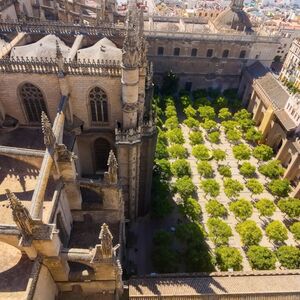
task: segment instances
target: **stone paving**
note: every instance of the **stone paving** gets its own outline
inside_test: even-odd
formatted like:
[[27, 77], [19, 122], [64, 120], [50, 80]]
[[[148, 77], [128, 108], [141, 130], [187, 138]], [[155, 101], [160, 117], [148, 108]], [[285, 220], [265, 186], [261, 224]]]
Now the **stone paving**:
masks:
[[[243, 257], [243, 268], [245, 271], [252, 270], [246, 258], [246, 255], [243, 249], [240, 237], [235, 228], [238, 222], [235, 218], [233, 214], [229, 209], [229, 205], [231, 201], [225, 194], [223, 188], [223, 181], [222, 177], [217, 170], [218, 164], [214, 159], [209, 162], [212, 164], [214, 171], [214, 179], [216, 179], [220, 185], [220, 195], [215, 199], [224, 204], [228, 211], [228, 216], [225, 221], [230, 225], [233, 235], [229, 240], [229, 246], [235, 247], [239, 249]], [[201, 179], [197, 170], [197, 159], [192, 154], [192, 147], [189, 142], [189, 137], [190, 130], [185, 124], [180, 124], [185, 140], [184, 145], [188, 151], [189, 155], [187, 159], [190, 164], [192, 175], [192, 179], [197, 188], [198, 201], [202, 209], [202, 222], [207, 232], [209, 231], [206, 225], [209, 216], [206, 212], [205, 205], [209, 199], [209, 197], [206, 198], [204, 193], [199, 186]], [[242, 175], [240, 175], [238, 167], [238, 162], [234, 157], [232, 151], [232, 145], [228, 142], [222, 129], [220, 129], [221, 136], [219, 144], [211, 144], [206, 138], [206, 133], [204, 129], [201, 128], [204, 139], [204, 144], [210, 149], [220, 149], [226, 151], [226, 159], [219, 164], [231, 166], [232, 178], [236, 179], [245, 185], [245, 181]], [[276, 205], [276, 211], [272, 217], [267, 220], [266, 218], [259, 218], [259, 214], [255, 207], [253, 210], [253, 214], [249, 219], [254, 220], [259, 227], [261, 228], [263, 235], [260, 245], [268, 248], [274, 250], [275, 246], [268, 240], [264, 229], [266, 224], [273, 220], [277, 220], [284, 221], [284, 216]], [[274, 199], [274, 197], [265, 189], [263, 193], [252, 197], [251, 193], [244, 185], [244, 189], [240, 194], [239, 198], [244, 198], [250, 201], [263, 198]], [[296, 243], [291, 232], [288, 232], [288, 239], [286, 242], [287, 245], [296, 245]], [[257, 171], [257, 179], [263, 184], [267, 183], [268, 179]], [[258, 160], [251, 156], [249, 162], [257, 167], [259, 166]], [[208, 240], [209, 245], [212, 249], [216, 248], [212, 241]], [[176, 202], [178, 195], [174, 195], [174, 201]], [[172, 182], [174, 182], [175, 178], [172, 178]]]

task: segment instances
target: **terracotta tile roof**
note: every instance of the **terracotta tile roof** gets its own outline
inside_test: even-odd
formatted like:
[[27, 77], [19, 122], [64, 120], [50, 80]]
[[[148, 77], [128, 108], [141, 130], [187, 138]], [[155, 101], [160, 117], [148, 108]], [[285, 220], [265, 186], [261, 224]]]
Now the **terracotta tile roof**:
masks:
[[165, 296], [169, 295], [176, 296], [188, 296], [214, 294], [240, 294], [263, 293], [296, 293], [300, 295], [300, 272], [293, 274], [287, 274], [271, 275], [267, 274], [263, 275], [221, 276], [183, 277], [154, 277], [134, 278], [129, 280], [129, 296], [133, 298], [145, 296]]
[[279, 111], [275, 111], [275, 113], [277, 117], [281, 123], [286, 129], [288, 131], [292, 129], [296, 128], [296, 124], [294, 122], [289, 116], [286, 112], [285, 110], [277, 110]]

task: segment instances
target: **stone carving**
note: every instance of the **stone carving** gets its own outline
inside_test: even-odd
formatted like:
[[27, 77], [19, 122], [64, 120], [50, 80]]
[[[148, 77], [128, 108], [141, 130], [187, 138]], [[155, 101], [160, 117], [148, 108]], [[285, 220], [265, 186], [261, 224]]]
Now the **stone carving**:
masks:
[[137, 104], [139, 103], [123, 103], [122, 110], [126, 112], [133, 112], [137, 111], [139, 105]]
[[153, 64], [154, 63], [150, 62], [147, 69], [146, 80], [146, 89], [150, 89], [153, 85]]
[[54, 146], [56, 139], [53, 132], [51, 124], [45, 112], [43, 110], [41, 116], [42, 129], [44, 136], [44, 143], [47, 148], [52, 147]]
[[101, 244], [97, 244], [95, 247], [95, 251], [91, 261], [91, 263], [98, 263], [102, 260], [104, 259], [108, 259], [112, 258], [113, 254], [113, 249], [114, 251], [112, 244], [113, 237], [109, 229], [107, 224], [103, 223], [102, 227], [101, 225], [101, 230], [99, 236], [100, 241], [101, 239]]
[[67, 149], [66, 145], [62, 144], [57, 144], [55, 149], [57, 154], [57, 160], [60, 162], [69, 162], [75, 159], [77, 159], [77, 156], [72, 152]]
[[118, 170], [118, 165], [117, 160], [113, 151], [114, 150], [110, 150], [110, 151], [107, 164], [108, 166], [108, 172], [105, 172], [105, 181], [110, 182], [108, 183], [116, 184], [118, 180], [117, 172]]
[[27, 239], [28, 237], [32, 235], [33, 231], [33, 221], [26, 207], [24, 207], [22, 203], [20, 201], [15, 195], [15, 194], [8, 189], [6, 189], [6, 196], [10, 203], [10, 206], [12, 210], [13, 219], [17, 226], [21, 232], [22, 236]]
[[126, 19], [126, 30], [124, 42], [123, 44], [122, 59], [123, 66], [127, 68], [137, 68], [139, 64], [140, 57], [139, 48], [140, 44], [139, 33], [139, 22], [138, 18], [136, 2], [131, 0], [128, 6], [128, 11]]
[[58, 75], [60, 76], [64, 76], [65, 70], [65, 68], [64, 59], [60, 48], [59, 45], [58, 41], [56, 39], [56, 63], [58, 67]]

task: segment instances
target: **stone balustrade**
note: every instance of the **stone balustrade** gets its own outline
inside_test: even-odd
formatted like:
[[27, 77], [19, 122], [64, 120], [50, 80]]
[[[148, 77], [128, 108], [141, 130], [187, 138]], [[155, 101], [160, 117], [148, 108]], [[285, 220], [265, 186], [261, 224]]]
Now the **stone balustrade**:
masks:
[[[80, 60], [74, 61], [64, 59], [64, 75], [79, 75], [102, 76], [110, 76], [117, 77], [121, 76], [121, 66], [119, 61], [105, 60], [84, 60]], [[59, 74], [59, 68], [55, 60], [51, 59], [36, 58], [20, 57], [15, 58], [6, 58], [0, 59], [0, 72], [5, 73], [27, 73], [50, 74]]]

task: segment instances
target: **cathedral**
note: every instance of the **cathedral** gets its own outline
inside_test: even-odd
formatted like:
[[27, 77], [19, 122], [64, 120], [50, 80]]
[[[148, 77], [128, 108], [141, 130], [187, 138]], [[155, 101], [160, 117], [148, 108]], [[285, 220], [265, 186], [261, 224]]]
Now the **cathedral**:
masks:
[[58, 24], [53, 32], [50, 26], [43, 32], [19, 32], [16, 24], [2, 32], [1, 65], [0, 117], [1, 127], [0, 143], [1, 169], [1, 226], [0, 241], [3, 246], [2, 264], [11, 261], [9, 266], [16, 274], [3, 275], [6, 279], [2, 283], [6, 300], [14, 294], [8, 278], [22, 278], [23, 287], [18, 289], [18, 299], [52, 299], [56, 296], [64, 300], [67, 294], [97, 295], [100, 291], [110, 299], [116, 299], [123, 291], [121, 260], [124, 255], [125, 223], [147, 212], [149, 205], [156, 132], [152, 111], [152, 66], [148, 63], [146, 55], [147, 46], [143, 34], [143, 13], [132, 2], [122, 29], [98, 26], [96, 34], [71, 34]]
[[[163, 74], [171, 69], [179, 76], [179, 87], [190, 91], [197, 88], [237, 89], [245, 107], [253, 114], [255, 123], [263, 133], [266, 143], [272, 147], [286, 168], [284, 177], [292, 181], [295, 187], [295, 197], [300, 197], [299, 145], [300, 119], [292, 113], [299, 105], [298, 98], [289, 96], [274, 76], [267, 72], [278, 50], [286, 40], [278, 35], [254, 29], [243, 8], [243, 0], [233, 0], [229, 7], [212, 20], [193, 20], [146, 16], [135, 0], [130, 0], [126, 15], [117, 14], [115, 1], [96, 1], [96, 5], [87, 5], [85, 1], [51, 0], [35, 1], [17, 0], [1, 0], [0, 5], [0, 182], [1, 211], [0, 240], [0, 299], [64, 300], [69, 299], [142, 299], [299, 299], [299, 271], [238, 273], [222, 273], [194, 275], [149, 276], [124, 282], [123, 269], [126, 256], [126, 240], [128, 225], [149, 211], [156, 136], [155, 116], [152, 110], [153, 82], [161, 84]], [[282, 284], [287, 287], [274, 298], [273, 289]], [[214, 285], [223, 296], [210, 296]]]

